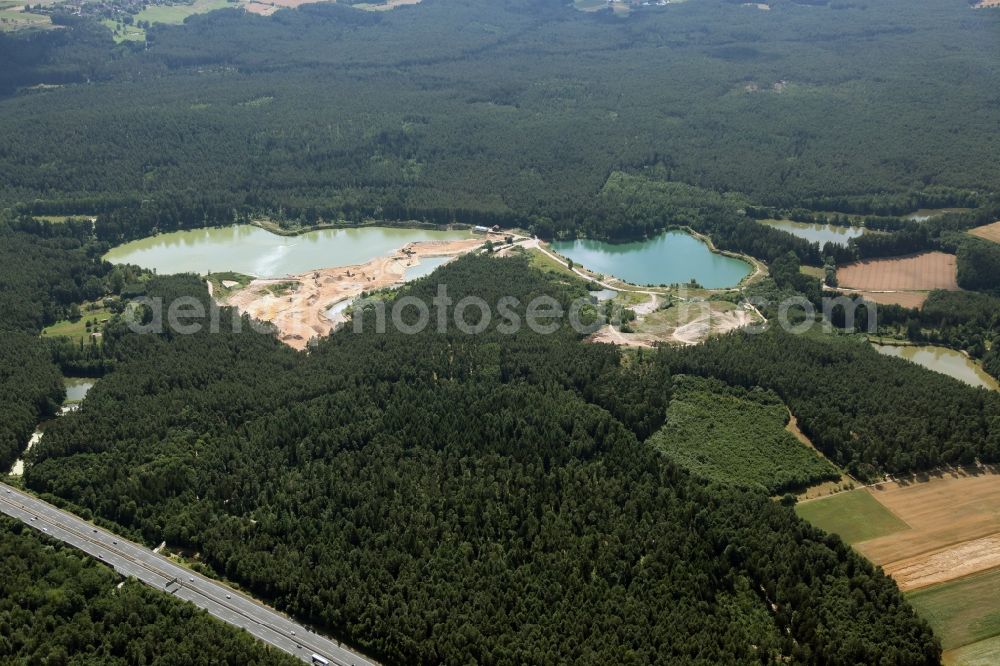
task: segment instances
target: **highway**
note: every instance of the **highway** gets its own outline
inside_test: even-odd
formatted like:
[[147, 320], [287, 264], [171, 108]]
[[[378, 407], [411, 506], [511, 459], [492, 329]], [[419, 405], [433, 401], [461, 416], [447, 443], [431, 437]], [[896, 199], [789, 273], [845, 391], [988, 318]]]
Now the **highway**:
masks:
[[338, 666], [378, 666], [375, 662], [297, 624], [284, 615], [222, 584], [183, 567], [145, 547], [124, 539], [6, 484], [0, 483], [0, 511], [51, 537], [68, 544], [111, 566], [121, 575], [135, 578], [155, 588], [192, 603], [232, 626], [244, 629], [253, 636], [308, 663], [314, 653]]

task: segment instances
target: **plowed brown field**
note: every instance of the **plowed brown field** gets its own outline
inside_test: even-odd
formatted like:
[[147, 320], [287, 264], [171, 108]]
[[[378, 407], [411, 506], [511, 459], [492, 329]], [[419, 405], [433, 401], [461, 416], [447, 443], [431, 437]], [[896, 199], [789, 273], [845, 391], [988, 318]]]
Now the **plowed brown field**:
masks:
[[913, 256], [887, 259], [869, 260], [846, 265], [838, 270], [838, 284], [845, 288], [876, 292], [893, 291], [927, 291], [935, 289], [958, 290], [957, 277], [957, 265], [955, 256], [939, 252], [931, 252]]

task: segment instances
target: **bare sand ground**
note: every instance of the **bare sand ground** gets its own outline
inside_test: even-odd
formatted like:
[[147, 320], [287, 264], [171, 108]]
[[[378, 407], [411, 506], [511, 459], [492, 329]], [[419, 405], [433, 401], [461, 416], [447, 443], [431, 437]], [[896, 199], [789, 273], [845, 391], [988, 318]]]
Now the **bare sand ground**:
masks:
[[1000, 566], [1000, 534], [995, 534], [964, 542], [939, 551], [902, 560], [885, 565], [884, 571], [892, 577], [903, 591], [911, 590], [951, 580]]
[[857, 544], [856, 548], [895, 579], [902, 590], [916, 589], [1000, 566], [1000, 476], [995, 468], [980, 467], [966, 470], [950, 470], [924, 481], [884, 483], [868, 489], [872, 496], [912, 528]]
[[588, 338], [589, 342], [614, 344], [614, 345], [634, 347], [651, 347], [658, 341], [655, 337], [647, 334], [635, 333], [624, 333], [616, 329], [610, 325], [605, 325], [595, 333]]
[[754, 320], [750, 313], [742, 309], [738, 309], [727, 312], [712, 312], [702, 316], [675, 329], [672, 336], [674, 341], [684, 345], [692, 345], [701, 343], [711, 335], [721, 335], [750, 325]]
[[898, 291], [927, 291], [937, 289], [958, 290], [956, 256], [940, 252], [929, 252], [913, 256], [863, 261], [846, 265], [838, 270], [838, 283], [844, 288], [875, 292]]
[[296, 349], [304, 349], [311, 338], [329, 335], [346, 318], [342, 315], [327, 317], [326, 312], [333, 304], [358, 297], [362, 292], [385, 288], [402, 282], [407, 268], [419, 265], [421, 257], [461, 255], [482, 246], [485, 239], [413, 242], [386, 256], [376, 258], [364, 264], [321, 269], [302, 274], [279, 278], [254, 280], [244, 289], [230, 296], [227, 303], [256, 319], [272, 323], [277, 328], [279, 340]]
[[760, 322], [759, 318], [751, 311], [726, 305], [734, 309], [720, 310], [722, 303], [707, 301], [696, 303], [679, 303], [667, 311], [657, 311], [658, 297], [653, 294], [649, 301], [632, 307], [638, 317], [633, 325], [634, 332], [622, 332], [609, 325], [603, 327], [588, 339], [592, 342], [600, 342], [633, 347], [650, 347], [658, 343], [685, 345], [700, 344], [713, 335], [719, 335]]

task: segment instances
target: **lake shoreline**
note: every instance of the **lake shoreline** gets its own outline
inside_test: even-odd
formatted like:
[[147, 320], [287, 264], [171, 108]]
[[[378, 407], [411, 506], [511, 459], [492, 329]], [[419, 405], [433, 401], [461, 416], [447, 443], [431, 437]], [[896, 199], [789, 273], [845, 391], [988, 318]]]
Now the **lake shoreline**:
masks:
[[[982, 364], [965, 351], [943, 345], [931, 344], [919, 344], [911, 341], [887, 340], [873, 336], [865, 336], [868, 344], [878, 353], [910, 362], [935, 372], [951, 377], [968, 385], [993, 391], [1000, 391], [1000, 382], [983, 368]], [[960, 367], [948, 364], [950, 354], [956, 360], [961, 359], [964, 365]]]
[[315, 231], [364, 228], [369, 227], [382, 227], [398, 229], [411, 229], [437, 231], [455, 231], [472, 230], [474, 225], [462, 223], [439, 224], [414, 220], [366, 220], [359, 222], [343, 220], [335, 222], [323, 222], [295, 229], [288, 229], [281, 227], [279, 223], [266, 219], [252, 219], [245, 223], [259, 228], [278, 236], [289, 237], [299, 236]]
[[[767, 270], [763, 263], [742, 254], [717, 248], [711, 238], [685, 226], [674, 226], [649, 237], [638, 239], [611, 241], [579, 237], [567, 240], [552, 241], [549, 245], [552, 251], [593, 273], [610, 276], [626, 285], [641, 289], [669, 288], [673, 285], [690, 285], [693, 279], [699, 289], [710, 292], [723, 292], [741, 289], [764, 274]], [[697, 244], [697, 252], [704, 252], [705, 265], [692, 265], [688, 267], [693, 273], [682, 279], [676, 275], [656, 276], [646, 279], [622, 272], [622, 266], [613, 267], [609, 265], [617, 260], [611, 254], [621, 253], [620, 260], [626, 260], [634, 269], [645, 261], [649, 270], [656, 264], [662, 273], [663, 261], [672, 252], [690, 258], [683, 248], [667, 248], [671, 237], [679, 238], [682, 244], [688, 239]], [[729, 264], [709, 261], [708, 257], [718, 257], [729, 260]], [[705, 283], [728, 278], [732, 283], [722, 285]], [[654, 255], [645, 257], [637, 256], [628, 261], [626, 253]], [[738, 277], [725, 273], [743, 273]], [[679, 263], [684, 263], [679, 257], [674, 256]], [[738, 270], [735, 266], [736, 262], [741, 265]], [[657, 254], [657, 249], [665, 254]]]

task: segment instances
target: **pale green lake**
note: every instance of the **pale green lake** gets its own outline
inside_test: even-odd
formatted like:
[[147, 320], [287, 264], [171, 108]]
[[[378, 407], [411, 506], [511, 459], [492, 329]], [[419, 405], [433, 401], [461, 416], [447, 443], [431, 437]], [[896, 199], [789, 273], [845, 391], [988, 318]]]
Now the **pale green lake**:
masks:
[[453, 260], [456, 257], [450, 256], [443, 256], [439, 257], [421, 257], [418, 265], [405, 268], [403, 282], [409, 282], [429, 275], [439, 267]]
[[960, 352], [943, 347], [929, 346], [882, 345], [873, 343], [874, 348], [880, 353], [887, 355], [905, 359], [923, 366], [927, 368], [950, 376], [973, 386], [987, 388], [993, 390], [1000, 390], [1000, 384], [980, 367], [977, 363]]
[[922, 222], [949, 213], [959, 213], [968, 212], [973, 209], [967, 208], [940, 208], [938, 209], [920, 209], [904, 216], [905, 218], [913, 221]]
[[744, 261], [712, 252], [704, 242], [684, 232], [670, 231], [648, 240], [623, 243], [611, 243], [593, 240], [556, 241], [551, 244], [553, 249], [578, 264], [594, 272], [611, 275], [637, 285], [687, 283], [693, 279], [706, 288], [722, 288], [736, 286], [751, 273], [752, 267]]
[[88, 392], [95, 384], [97, 380], [88, 378], [64, 377], [64, 384], [66, 391], [66, 398], [63, 404], [69, 404], [78, 403], [82, 401]]
[[[79, 408], [79, 404], [98, 380], [90, 378], [64, 377], [64, 386], [66, 390], [66, 396], [57, 415], [61, 415]], [[37, 426], [28, 443], [24, 453], [29, 451], [42, 440], [47, 422], [42, 422]], [[24, 469], [23, 455], [16, 460], [9, 473], [14, 476], [22, 476]]]
[[809, 223], [802, 223], [785, 220], [766, 220], [761, 223], [805, 239], [810, 242], [819, 243], [821, 247], [829, 242], [837, 244], [846, 245], [850, 239], [858, 237], [864, 233], [864, 229], [859, 227], [846, 227], [827, 224]]
[[173, 232], [130, 242], [112, 249], [104, 257], [108, 262], [134, 264], [165, 274], [190, 272], [204, 275], [210, 272], [232, 271], [261, 278], [271, 278], [297, 274], [316, 269], [359, 264], [389, 253], [411, 242], [422, 241], [463, 239], [472, 237], [471, 231], [444, 231], [406, 228], [370, 227], [319, 230], [292, 237], [280, 236], [252, 225], [235, 225], [226, 227]]

